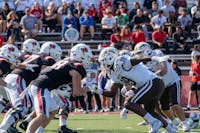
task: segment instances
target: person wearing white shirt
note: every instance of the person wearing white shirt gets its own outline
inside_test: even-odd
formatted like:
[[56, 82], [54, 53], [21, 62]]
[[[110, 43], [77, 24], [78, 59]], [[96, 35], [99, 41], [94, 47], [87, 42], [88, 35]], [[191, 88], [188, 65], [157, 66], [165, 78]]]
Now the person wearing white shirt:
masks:
[[[157, 0], [158, 6], [159, 9], [165, 5], [165, 1], [164, 3], [165, 0]], [[169, 0], [170, 4], [171, 6], [174, 0]]]
[[28, 7], [28, 0], [17, 0], [15, 3], [16, 9], [16, 13], [19, 19], [20, 21], [21, 19], [24, 14], [25, 9]]
[[55, 5], [57, 9], [60, 5], [61, 7], [61, 3], [62, 4], [60, 0], [44, 0], [43, 5], [45, 8], [49, 5], [50, 2], [53, 2]]
[[200, 0], [197, 0], [196, 3], [196, 5], [191, 8], [192, 20], [192, 27], [193, 29], [197, 26], [194, 25], [197, 24], [200, 22]]
[[175, 8], [170, 4], [170, 0], [164, 0], [165, 4], [162, 8], [161, 6], [161, 10], [163, 10], [163, 13], [165, 17], [168, 17], [170, 12], [175, 12]]
[[157, 26], [164, 27], [166, 22], [167, 22], [167, 20], [165, 16], [163, 16], [163, 12], [164, 11], [160, 10], [158, 11], [158, 15], [154, 16], [151, 20], [151, 25], [154, 29], [156, 25]]

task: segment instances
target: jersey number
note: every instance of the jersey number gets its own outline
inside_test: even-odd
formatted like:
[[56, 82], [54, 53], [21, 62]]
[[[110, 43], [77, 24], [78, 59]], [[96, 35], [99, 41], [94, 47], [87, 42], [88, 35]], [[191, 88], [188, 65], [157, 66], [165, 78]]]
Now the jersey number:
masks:
[[68, 65], [69, 61], [66, 61], [62, 60], [58, 62], [52, 66], [50, 67], [57, 70], [63, 68], [67, 63]]
[[136, 84], [136, 82], [126, 77], [120, 77], [120, 81], [122, 82], [126, 85], [135, 86]]

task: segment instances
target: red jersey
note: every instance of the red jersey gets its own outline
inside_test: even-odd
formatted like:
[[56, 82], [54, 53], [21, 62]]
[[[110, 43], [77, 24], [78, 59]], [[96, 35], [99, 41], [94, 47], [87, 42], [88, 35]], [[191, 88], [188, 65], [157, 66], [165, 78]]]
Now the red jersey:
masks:
[[143, 31], [138, 34], [137, 32], [133, 32], [132, 35], [132, 39], [135, 45], [140, 42], [146, 42], [146, 38], [144, 32]]
[[[193, 62], [191, 65], [191, 70], [194, 74], [195, 73], [192, 77], [191, 81], [193, 82], [197, 82], [200, 81], [200, 62], [196, 63], [198, 62]], [[195, 76], [195, 74], [196, 74], [196, 75]], [[199, 76], [198, 77], [198, 75], [199, 75]]]
[[167, 37], [166, 32], [162, 31], [154, 31], [152, 34], [152, 39], [156, 40], [158, 42], [163, 43], [163, 42], [166, 38]]
[[0, 37], [0, 47], [4, 46], [3, 45], [4, 39], [1, 35]]
[[96, 15], [97, 17], [97, 11], [94, 7], [94, 9], [88, 9], [88, 12], [89, 16], [90, 16], [94, 19]]
[[38, 9], [33, 9], [31, 10], [31, 14], [32, 14], [38, 19], [40, 19], [42, 15], [42, 13], [43, 13], [41, 9], [40, 8]]

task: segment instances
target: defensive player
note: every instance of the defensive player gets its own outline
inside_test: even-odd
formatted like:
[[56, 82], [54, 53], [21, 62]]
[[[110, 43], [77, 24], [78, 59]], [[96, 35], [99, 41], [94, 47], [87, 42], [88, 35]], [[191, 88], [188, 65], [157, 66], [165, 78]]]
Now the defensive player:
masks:
[[50, 112], [50, 101], [51, 99], [49, 95], [49, 92], [55, 89], [64, 84], [67, 84], [72, 83], [73, 93], [73, 95], [78, 96], [84, 93], [84, 91], [81, 87], [81, 80], [86, 76], [86, 72], [84, 66], [87, 66], [90, 62], [91, 56], [92, 58], [92, 53], [90, 49], [87, 45], [83, 44], [78, 44], [72, 48], [70, 54], [70, 60], [66, 60], [64, 59], [58, 62], [52, 66], [50, 67], [45, 68], [41, 73], [39, 77], [31, 83], [31, 85], [30, 89], [31, 95], [34, 99], [34, 109], [36, 113], [36, 117], [30, 122], [26, 131], [26, 133], [35, 133], [36, 129], [40, 126], [42, 125], [42, 123], [48, 120]]

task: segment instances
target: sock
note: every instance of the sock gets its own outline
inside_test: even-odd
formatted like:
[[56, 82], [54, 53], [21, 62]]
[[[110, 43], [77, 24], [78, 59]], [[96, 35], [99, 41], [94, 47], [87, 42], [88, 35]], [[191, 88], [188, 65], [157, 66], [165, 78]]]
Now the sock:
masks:
[[66, 126], [67, 120], [65, 119], [59, 119], [59, 121], [60, 127], [65, 126]]
[[198, 108], [200, 108], [200, 104], [199, 103]]
[[15, 119], [12, 115], [8, 114], [6, 118], [6, 119], [3, 120], [0, 126], [1, 129], [7, 130], [15, 121]]
[[187, 108], [190, 108], [192, 106], [189, 104], [188, 103]]
[[148, 121], [151, 125], [156, 119], [155, 118], [150, 115], [152, 114], [146, 113], [146, 115], [144, 117], [145, 120]]
[[45, 129], [41, 126], [39, 127], [38, 128], [35, 132], [36, 133], [42, 133], [44, 130]]
[[25, 132], [27, 133], [31, 133], [33, 132], [27, 131]]
[[29, 115], [25, 118], [25, 121], [30, 122], [32, 119]]
[[177, 126], [181, 123], [175, 118], [172, 120], [172, 124], [176, 126]]

